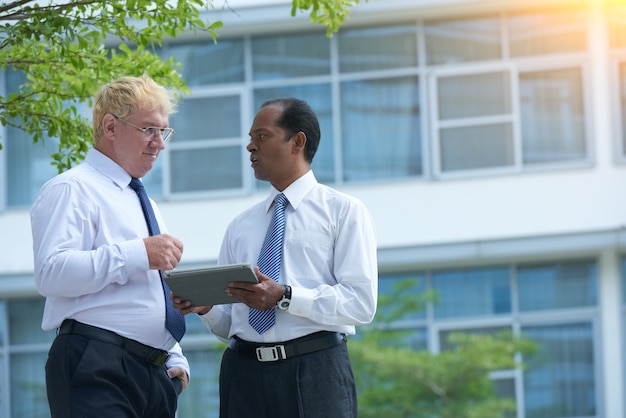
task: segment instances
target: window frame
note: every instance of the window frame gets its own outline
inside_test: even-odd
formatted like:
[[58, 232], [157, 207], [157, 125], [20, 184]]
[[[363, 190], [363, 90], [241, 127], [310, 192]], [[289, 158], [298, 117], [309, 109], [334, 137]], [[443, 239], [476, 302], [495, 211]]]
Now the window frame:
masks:
[[[610, 89], [612, 90], [610, 99], [612, 103], [612, 123], [614, 159], [615, 162], [622, 165], [626, 164], [626, 75], [622, 81], [620, 77], [620, 66], [624, 65], [626, 74], [626, 47], [624, 50], [611, 52], [610, 69], [611, 72], [609, 80], [616, 88]], [[622, 91], [625, 99], [623, 104], [624, 108], [622, 108]]]
[[[246, 146], [248, 142], [248, 132], [249, 126], [246, 121], [250, 118], [250, 113], [245, 110], [249, 108], [250, 101], [249, 94], [244, 85], [232, 86], [216, 89], [207, 88], [195, 89], [185, 99], [189, 100], [209, 98], [217, 98], [227, 96], [238, 96], [241, 106], [240, 113], [241, 117], [239, 122], [241, 135], [238, 137], [189, 141], [181, 141], [176, 136], [174, 141], [170, 141], [161, 156], [162, 160], [162, 173], [161, 184], [162, 196], [164, 200], [172, 201], [244, 195], [250, 193], [253, 187], [253, 177], [249, 169], [249, 161]], [[216, 190], [209, 189], [201, 191], [183, 192], [172, 191], [171, 176], [176, 175], [172, 172], [171, 161], [171, 152], [174, 151], [215, 149], [232, 147], [237, 145], [241, 146], [240, 167], [242, 182], [242, 187]]]

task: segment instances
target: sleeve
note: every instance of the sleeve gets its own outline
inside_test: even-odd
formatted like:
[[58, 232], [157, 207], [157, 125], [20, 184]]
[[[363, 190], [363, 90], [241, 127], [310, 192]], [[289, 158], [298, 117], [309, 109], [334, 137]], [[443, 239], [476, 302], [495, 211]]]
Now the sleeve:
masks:
[[189, 377], [191, 377], [189, 364], [187, 358], [183, 355], [181, 347], [179, 343], [176, 343], [173, 348], [169, 351], [170, 357], [165, 365], [168, 369], [175, 366], [179, 366], [183, 368], [186, 372]]
[[31, 209], [31, 222], [33, 242], [35, 282], [37, 289], [43, 296], [72, 297], [98, 292], [110, 283], [125, 283], [130, 275], [149, 268], [147, 253], [142, 238], [105, 245], [95, 248], [95, 242], [99, 229], [103, 227], [97, 208], [93, 207], [76, 186], [64, 183], [54, 185], [43, 190]]
[[336, 285], [323, 284], [313, 288], [292, 288], [292, 298], [288, 313], [295, 315], [305, 317], [317, 323], [334, 326], [343, 325], [359, 325], [371, 323], [376, 312], [378, 292], [378, 282], [376, 234], [374, 222], [364, 205], [359, 202], [352, 202], [338, 224], [332, 262]]

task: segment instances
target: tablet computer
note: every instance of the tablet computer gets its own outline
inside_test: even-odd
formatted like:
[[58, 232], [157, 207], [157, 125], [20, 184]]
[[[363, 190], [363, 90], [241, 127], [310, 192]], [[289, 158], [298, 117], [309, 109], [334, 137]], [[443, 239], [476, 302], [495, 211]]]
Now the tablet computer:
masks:
[[215, 266], [201, 268], [174, 270], [165, 271], [163, 278], [174, 294], [182, 300], [190, 300], [193, 306], [206, 306], [222, 304], [236, 303], [240, 302], [236, 298], [228, 296], [225, 292], [228, 283], [234, 281], [241, 281], [253, 283], [259, 283], [253, 270], [249, 264], [235, 264]]

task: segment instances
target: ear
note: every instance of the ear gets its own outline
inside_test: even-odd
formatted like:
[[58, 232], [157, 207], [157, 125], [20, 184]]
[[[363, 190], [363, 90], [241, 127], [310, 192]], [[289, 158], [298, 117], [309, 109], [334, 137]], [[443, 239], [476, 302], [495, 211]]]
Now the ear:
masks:
[[293, 147], [294, 153], [304, 152], [304, 148], [307, 140], [306, 136], [304, 133], [300, 131], [293, 136]]
[[116, 123], [117, 121], [115, 117], [111, 114], [105, 114], [102, 121], [103, 135], [106, 138], [110, 140], [115, 138], [116, 131], [119, 125]]

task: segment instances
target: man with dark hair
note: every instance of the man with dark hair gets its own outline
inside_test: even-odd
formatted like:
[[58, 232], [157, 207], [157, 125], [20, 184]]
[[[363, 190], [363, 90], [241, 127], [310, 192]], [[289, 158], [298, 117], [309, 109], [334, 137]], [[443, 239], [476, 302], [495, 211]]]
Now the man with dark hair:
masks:
[[360, 201], [317, 182], [310, 166], [319, 144], [320, 130], [316, 115], [305, 101], [290, 98], [272, 100], [264, 103], [254, 119], [247, 148], [256, 178], [270, 182], [272, 187], [269, 197], [237, 216], [226, 231], [218, 259], [219, 264], [248, 263], [254, 266], [259, 284], [232, 282], [226, 292], [242, 303], [204, 307], [191, 306], [190, 302], [174, 298], [175, 306], [185, 313], [196, 312], [211, 331], [230, 345], [223, 355], [220, 376], [220, 418], [293, 418], [302, 417], [357, 418], [356, 389], [345, 338], [355, 333], [355, 325], [371, 323], [376, 309], [378, 280], [375, 229], [371, 216]]

